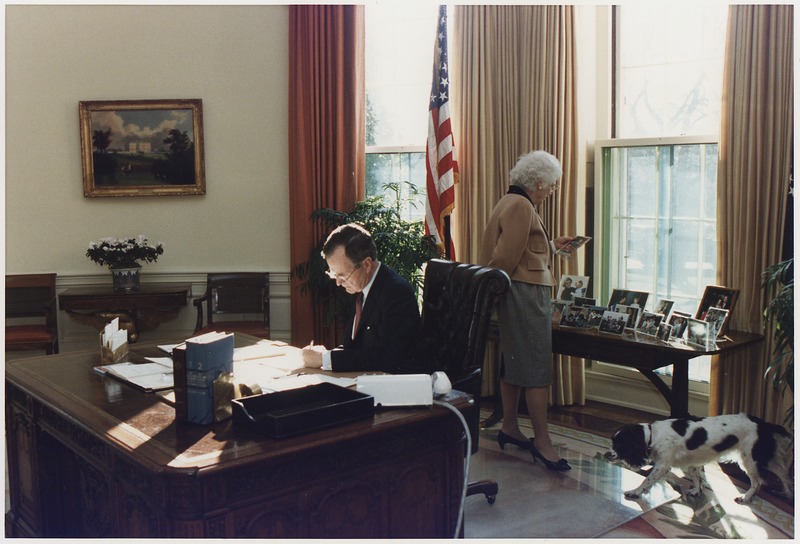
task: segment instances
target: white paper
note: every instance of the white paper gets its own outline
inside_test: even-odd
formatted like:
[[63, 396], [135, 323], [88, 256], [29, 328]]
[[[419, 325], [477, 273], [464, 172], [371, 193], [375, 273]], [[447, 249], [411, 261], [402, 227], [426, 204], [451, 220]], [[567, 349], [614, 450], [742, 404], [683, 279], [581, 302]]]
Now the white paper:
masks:
[[112, 339], [119, 330], [119, 318], [114, 318], [112, 321], [105, 325], [104, 330], [102, 337], [102, 342], [105, 347], [110, 347]]
[[233, 366], [234, 376], [238, 382], [247, 384], [254, 383], [259, 383], [288, 375], [288, 371], [274, 368], [269, 366], [261, 365], [254, 361], [234, 361]]
[[180, 344], [168, 344], [164, 345], [159, 345], [158, 348], [162, 351], [171, 355], [172, 353], [173, 348]]
[[241, 361], [266, 358], [286, 356], [289, 351], [288, 346], [276, 346], [271, 344], [261, 343], [234, 349], [233, 361]]
[[169, 357], [146, 357], [146, 359], [163, 366], [169, 372], [173, 372], [173, 360]]
[[161, 363], [153, 362], [148, 363], [136, 364], [129, 362], [123, 362], [110, 365], [104, 365], [94, 368], [99, 372], [104, 372], [147, 390], [152, 390], [170, 388], [174, 387], [173, 373]]
[[122, 329], [115, 332], [109, 341], [109, 347], [112, 352], [117, 350], [117, 349], [128, 341], [128, 332], [126, 329]]
[[355, 379], [333, 377], [322, 374], [302, 374], [298, 375], [293, 375], [262, 382], [258, 382], [263, 391], [270, 391], [274, 392], [295, 389], [322, 383], [330, 383], [344, 387], [355, 385]]

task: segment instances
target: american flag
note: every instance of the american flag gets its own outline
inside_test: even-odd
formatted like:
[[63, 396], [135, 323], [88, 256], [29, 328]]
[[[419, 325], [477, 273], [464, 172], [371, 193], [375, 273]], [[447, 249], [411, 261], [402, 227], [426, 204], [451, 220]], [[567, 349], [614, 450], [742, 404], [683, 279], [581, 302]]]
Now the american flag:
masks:
[[451, 124], [449, 93], [447, 42], [447, 25], [446, 6], [442, 5], [439, 9], [433, 67], [433, 77], [429, 108], [427, 149], [426, 150], [426, 182], [427, 192], [425, 224], [427, 234], [433, 236], [440, 251], [445, 252], [450, 259], [455, 259], [452, 242], [446, 229], [445, 218], [450, 215], [454, 207], [454, 185], [460, 181]]

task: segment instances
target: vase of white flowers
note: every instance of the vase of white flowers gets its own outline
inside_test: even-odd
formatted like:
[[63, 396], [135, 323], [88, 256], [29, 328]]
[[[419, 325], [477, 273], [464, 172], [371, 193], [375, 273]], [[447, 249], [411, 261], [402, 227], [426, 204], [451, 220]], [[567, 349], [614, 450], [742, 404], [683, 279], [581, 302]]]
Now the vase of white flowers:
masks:
[[121, 291], [132, 291], [138, 289], [140, 284], [139, 272], [141, 268], [140, 261], [147, 262], [156, 262], [159, 255], [163, 254], [163, 244], [159, 242], [155, 244], [150, 243], [145, 235], [140, 235], [135, 238], [120, 239], [116, 238], [103, 238], [98, 242], [90, 242], [86, 256], [99, 265], [108, 266], [112, 273], [114, 289]]

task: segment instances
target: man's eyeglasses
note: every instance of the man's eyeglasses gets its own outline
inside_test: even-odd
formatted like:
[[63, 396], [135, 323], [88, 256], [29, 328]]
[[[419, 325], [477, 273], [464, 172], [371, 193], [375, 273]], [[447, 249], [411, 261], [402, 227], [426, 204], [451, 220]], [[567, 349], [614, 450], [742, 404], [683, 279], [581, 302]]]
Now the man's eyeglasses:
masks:
[[358, 263], [350, 273], [346, 275], [340, 274], [336, 274], [329, 269], [325, 271], [326, 275], [330, 278], [338, 281], [343, 283], [349, 280], [353, 273], [361, 267], [361, 263]]

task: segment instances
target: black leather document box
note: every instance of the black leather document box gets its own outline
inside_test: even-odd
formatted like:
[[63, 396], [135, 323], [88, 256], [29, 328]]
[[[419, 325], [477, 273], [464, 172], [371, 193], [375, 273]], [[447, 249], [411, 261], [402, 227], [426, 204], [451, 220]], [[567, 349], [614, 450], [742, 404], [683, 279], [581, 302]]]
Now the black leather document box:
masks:
[[248, 426], [273, 438], [278, 438], [300, 434], [363, 418], [371, 418], [374, 414], [374, 401], [372, 396], [350, 389], [327, 383], [323, 383], [296, 389], [250, 396], [232, 400], [233, 417], [234, 423]]

